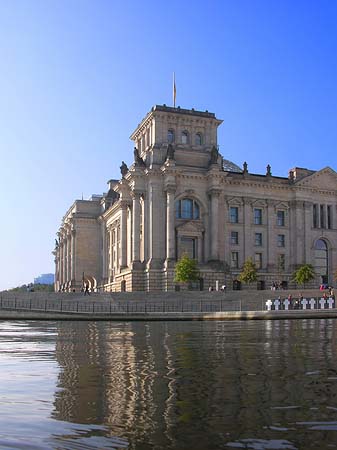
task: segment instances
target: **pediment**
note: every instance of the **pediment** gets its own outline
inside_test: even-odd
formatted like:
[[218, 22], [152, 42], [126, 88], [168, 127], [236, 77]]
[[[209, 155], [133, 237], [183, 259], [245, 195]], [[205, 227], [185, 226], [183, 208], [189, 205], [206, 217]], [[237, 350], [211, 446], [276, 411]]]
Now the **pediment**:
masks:
[[278, 202], [273, 206], [275, 206], [275, 210], [288, 210], [289, 208], [289, 207], [288, 203], [284, 202]]
[[334, 170], [329, 167], [320, 170], [311, 175], [303, 178], [294, 184], [297, 186], [310, 187], [312, 188], [328, 190], [337, 190], [337, 174]]
[[185, 233], [191, 232], [194, 233], [199, 233], [204, 231], [204, 229], [203, 224], [197, 221], [188, 221], [176, 226], [177, 231]]
[[241, 197], [232, 197], [227, 200], [227, 204], [230, 206], [241, 206], [243, 205], [243, 201]]
[[251, 205], [252, 207], [256, 207], [265, 208], [267, 205], [266, 201], [261, 199], [257, 199], [257, 200], [252, 201]]

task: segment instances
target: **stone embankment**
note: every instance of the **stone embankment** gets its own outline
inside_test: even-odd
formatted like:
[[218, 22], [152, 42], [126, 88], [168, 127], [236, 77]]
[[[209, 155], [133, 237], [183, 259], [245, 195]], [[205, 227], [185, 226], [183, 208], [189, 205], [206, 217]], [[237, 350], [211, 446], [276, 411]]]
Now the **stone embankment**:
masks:
[[144, 293], [140, 292], [126, 293], [93, 293], [89, 296], [85, 296], [81, 293], [17, 293], [1, 292], [0, 297], [0, 319], [33, 320], [132, 320], [230, 320], [265, 319], [318, 318], [337, 317], [337, 309], [312, 310], [266, 311], [265, 303], [268, 299], [275, 300], [279, 295], [283, 301], [290, 293], [295, 299], [302, 295], [307, 298], [320, 298], [323, 293], [318, 290], [303, 290], [269, 291], [245, 291], [211, 292], [188, 291], [165, 293]]

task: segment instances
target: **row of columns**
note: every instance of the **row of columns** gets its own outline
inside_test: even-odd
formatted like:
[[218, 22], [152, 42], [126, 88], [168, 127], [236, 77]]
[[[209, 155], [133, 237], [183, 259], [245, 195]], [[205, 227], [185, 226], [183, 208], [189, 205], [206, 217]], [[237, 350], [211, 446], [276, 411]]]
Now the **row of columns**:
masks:
[[68, 232], [60, 234], [59, 244], [58, 247], [56, 257], [57, 258], [58, 276], [59, 287], [75, 279], [75, 230], [69, 230]]

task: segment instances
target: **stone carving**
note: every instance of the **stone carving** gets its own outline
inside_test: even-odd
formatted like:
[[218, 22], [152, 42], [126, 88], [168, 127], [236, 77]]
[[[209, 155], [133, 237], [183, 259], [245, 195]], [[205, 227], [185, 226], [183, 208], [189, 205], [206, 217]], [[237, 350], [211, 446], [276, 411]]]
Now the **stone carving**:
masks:
[[127, 174], [128, 170], [128, 167], [124, 161], [122, 161], [122, 163], [120, 167], [120, 169], [122, 177], [123, 177]]
[[244, 174], [248, 173], [248, 165], [246, 161], [243, 163], [243, 172]]
[[314, 298], [311, 298], [309, 302], [310, 304], [310, 308], [311, 310], [315, 309], [315, 304], [316, 302]]
[[140, 156], [137, 147], [134, 147], [134, 163], [136, 167], [145, 167], [145, 164], [142, 158]]
[[174, 160], [175, 158], [174, 156], [175, 150], [172, 144], [170, 142], [167, 147], [166, 159], [169, 160]]
[[55, 237], [55, 246], [56, 248], [59, 247], [59, 243], [57, 239]]
[[271, 167], [268, 163], [266, 170], [267, 169], [266, 175], [269, 176], [271, 176]]
[[217, 164], [219, 154], [218, 149], [214, 146], [213, 146], [210, 153], [210, 165], [215, 164]]

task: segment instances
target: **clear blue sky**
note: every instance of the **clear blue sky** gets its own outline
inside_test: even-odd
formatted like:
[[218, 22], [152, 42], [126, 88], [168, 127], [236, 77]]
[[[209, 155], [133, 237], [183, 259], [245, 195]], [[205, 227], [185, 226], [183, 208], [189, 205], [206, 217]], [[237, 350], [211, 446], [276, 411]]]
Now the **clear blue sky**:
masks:
[[0, 188], [0, 290], [32, 281], [39, 273], [54, 272], [52, 251], [55, 237], [63, 215], [75, 199], [106, 191], [106, 180], [119, 177], [121, 159], [130, 164], [133, 158], [131, 132], [154, 104], [172, 104], [172, 71], [176, 72], [177, 106], [215, 112], [224, 122], [219, 131], [220, 150], [224, 157], [241, 165], [246, 159], [250, 172], [265, 173], [266, 164], [270, 164], [274, 175], [287, 176], [289, 168], [299, 166], [317, 170], [326, 166], [337, 169], [337, 1], [265, 0], [171, 1], [37, 0], [0, 0], [0, 157], [1, 165]]

